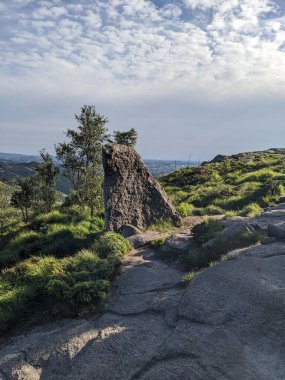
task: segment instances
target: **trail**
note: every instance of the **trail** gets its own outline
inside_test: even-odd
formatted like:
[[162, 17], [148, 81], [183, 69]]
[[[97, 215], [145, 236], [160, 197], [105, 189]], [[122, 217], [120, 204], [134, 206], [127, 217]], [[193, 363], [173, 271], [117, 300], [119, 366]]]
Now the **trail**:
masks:
[[[102, 316], [73, 320], [69, 319], [32, 328], [24, 335], [15, 337], [4, 347], [0, 348], [0, 380], [34, 380], [77, 379], [164, 380], [237, 380], [280, 380], [285, 378], [285, 346], [284, 342], [285, 320], [285, 244], [281, 242], [241, 250], [233, 260], [225, 261], [203, 272], [184, 288], [180, 282], [184, 273], [174, 265], [170, 265], [158, 260], [151, 249], [133, 250], [124, 260], [121, 274], [115, 281], [113, 291]], [[258, 219], [266, 224], [266, 212]], [[285, 210], [285, 203], [278, 210]]]

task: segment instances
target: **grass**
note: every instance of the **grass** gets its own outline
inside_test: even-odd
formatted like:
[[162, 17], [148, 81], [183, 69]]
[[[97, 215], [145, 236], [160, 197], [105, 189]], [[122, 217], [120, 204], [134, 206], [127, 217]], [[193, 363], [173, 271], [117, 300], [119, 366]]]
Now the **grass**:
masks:
[[172, 221], [167, 219], [163, 219], [165, 220], [161, 220], [161, 221], [154, 224], [148, 228], [148, 231], [165, 232], [175, 231], [174, 230], [178, 227], [174, 226], [174, 225]]
[[104, 233], [104, 220], [98, 215], [91, 219], [88, 210], [74, 206], [67, 207], [61, 206], [48, 213], [36, 215], [26, 224], [21, 222], [19, 215], [15, 222], [13, 231], [5, 241], [0, 252], [0, 333], [8, 330], [28, 315], [30, 308], [41, 304], [47, 311], [51, 311], [59, 305], [61, 310], [68, 315], [77, 315], [97, 308], [105, 299], [108, 295], [113, 277], [122, 258], [132, 247], [130, 243], [120, 235], [113, 233]]
[[278, 153], [269, 153], [263, 152], [256, 155], [252, 162], [248, 162], [240, 158], [233, 158], [221, 163], [208, 163], [199, 167], [187, 168], [182, 169], [162, 178], [160, 181], [182, 216], [223, 214], [227, 216], [232, 216], [239, 215], [252, 217], [258, 215], [265, 208], [275, 204], [284, 193], [285, 173], [285, 160], [284, 156]]
[[182, 284], [186, 284], [190, 282], [196, 277], [204, 271], [202, 270], [198, 271], [192, 271], [188, 273], [182, 277], [181, 282]]
[[201, 244], [211, 239], [216, 236], [216, 234], [222, 231], [223, 229], [221, 222], [210, 218], [200, 223], [195, 225], [192, 230], [192, 233], [195, 240], [198, 244]]
[[235, 249], [246, 247], [257, 244], [262, 240], [262, 234], [258, 230], [253, 232], [246, 232], [238, 233], [230, 239], [226, 239], [221, 233], [217, 233], [213, 242], [210, 246], [200, 246], [195, 250], [190, 252], [183, 257], [183, 263], [186, 268], [196, 271], [202, 268], [205, 268], [211, 265], [212, 262], [220, 261], [221, 259], [225, 259], [227, 254], [231, 251]]
[[49, 308], [59, 303], [73, 314], [79, 314], [87, 310], [92, 310], [107, 297], [111, 286], [111, 281], [123, 255], [131, 248], [130, 243], [118, 234], [108, 233], [101, 236], [93, 248], [79, 250], [76, 254], [62, 258], [51, 256], [35, 256], [19, 262], [12, 267], [3, 269], [0, 274], [0, 331], [4, 331], [12, 326], [28, 312], [31, 305], [35, 303], [44, 303], [49, 304]]

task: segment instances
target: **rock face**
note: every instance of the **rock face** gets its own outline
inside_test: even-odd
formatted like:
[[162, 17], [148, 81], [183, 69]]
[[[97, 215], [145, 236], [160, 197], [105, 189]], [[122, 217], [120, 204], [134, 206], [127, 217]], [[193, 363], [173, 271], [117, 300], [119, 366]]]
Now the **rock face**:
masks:
[[273, 237], [279, 239], [284, 239], [285, 237], [285, 222], [280, 221], [280, 222], [273, 224], [269, 224], [268, 227], [268, 235], [269, 237]]
[[103, 163], [105, 175], [104, 193], [105, 209], [106, 214], [105, 219], [107, 229], [119, 232], [124, 225], [131, 225], [141, 229], [145, 228], [162, 220], [166, 219], [170, 219], [177, 225], [180, 221], [180, 217], [164, 191], [158, 183], [152, 176], [140, 157], [134, 149], [130, 147], [122, 145], [110, 145], [103, 148]]
[[285, 347], [284, 342], [285, 320], [284, 316], [285, 304], [284, 290], [285, 286], [285, 243], [279, 243], [264, 246], [260, 245], [237, 252], [234, 259], [222, 262], [198, 275], [186, 288], [181, 287], [180, 280], [184, 273], [157, 260], [150, 250], [133, 252], [125, 260], [121, 276], [117, 278], [115, 292], [109, 301], [101, 318], [94, 318], [60, 321], [33, 329], [27, 333], [11, 339], [7, 345], [0, 347], [0, 379], [11, 380], [50, 380], [54, 379], [79, 380], [93, 379], [100, 380], [162, 380], [237, 380], [284, 380], [285, 366]]

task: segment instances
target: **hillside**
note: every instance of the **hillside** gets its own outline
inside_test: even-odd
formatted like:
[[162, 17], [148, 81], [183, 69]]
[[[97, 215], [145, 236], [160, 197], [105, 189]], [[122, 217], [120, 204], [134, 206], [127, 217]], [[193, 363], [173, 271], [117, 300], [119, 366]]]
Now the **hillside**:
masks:
[[[38, 163], [34, 161], [30, 162], [17, 162], [9, 160], [0, 160], [0, 181], [7, 183], [11, 183], [18, 178], [22, 178], [32, 176], [35, 172], [35, 168]], [[69, 194], [71, 187], [69, 180], [60, 173], [56, 186], [56, 190], [57, 190], [65, 194]]]
[[212, 161], [196, 167], [181, 169], [162, 178], [161, 183], [183, 216], [200, 215], [226, 214], [228, 216], [238, 215], [249, 216], [254, 216], [260, 213], [266, 207], [275, 204], [284, 193], [285, 173], [285, 156], [282, 150], [273, 150], [250, 153], [244, 153], [230, 157], [220, 156]]

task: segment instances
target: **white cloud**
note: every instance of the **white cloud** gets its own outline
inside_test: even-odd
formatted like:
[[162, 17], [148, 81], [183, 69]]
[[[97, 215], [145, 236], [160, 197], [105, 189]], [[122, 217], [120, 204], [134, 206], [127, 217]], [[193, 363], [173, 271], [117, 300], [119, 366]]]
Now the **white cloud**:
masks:
[[[285, 91], [285, 52], [283, 48], [285, 37], [285, 19], [272, 2], [265, 0], [185, 0], [185, 5], [192, 8], [193, 19], [186, 19], [184, 15], [185, 9], [175, 3], [158, 8], [149, 0], [132, 0], [84, 1], [79, 4], [57, 0], [50, 1], [10, 0], [2, 13], [2, 24], [0, 74], [1, 85], [0, 96], [18, 99], [22, 96], [28, 107], [37, 102], [39, 109], [41, 96], [33, 98], [31, 94], [44, 94], [49, 99], [68, 99], [69, 104], [80, 103], [79, 99], [89, 99], [100, 104], [122, 102], [129, 103], [133, 98], [147, 101], [150, 96], [163, 102], [164, 97], [171, 97], [173, 93], [183, 103], [198, 98], [209, 103], [218, 99], [248, 97], [262, 93], [283, 95]], [[211, 16], [206, 8], [212, 8]], [[204, 14], [204, 22], [199, 22]]]

